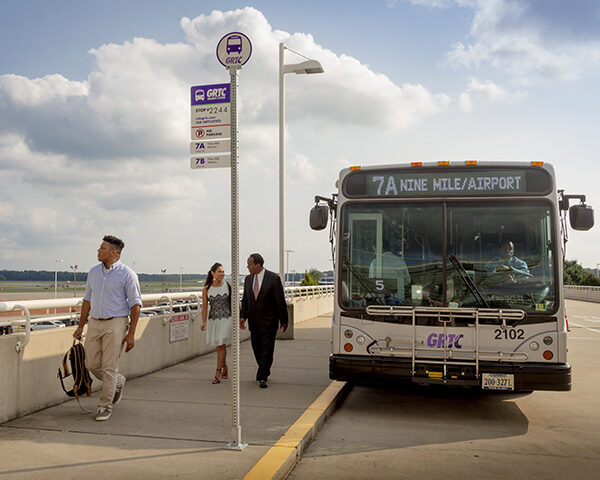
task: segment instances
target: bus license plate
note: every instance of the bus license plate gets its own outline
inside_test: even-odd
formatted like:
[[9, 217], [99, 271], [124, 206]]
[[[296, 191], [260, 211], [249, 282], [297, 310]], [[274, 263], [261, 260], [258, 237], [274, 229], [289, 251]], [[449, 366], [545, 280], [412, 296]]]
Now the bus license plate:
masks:
[[482, 390], [505, 390], [510, 391], [514, 390], [514, 374], [500, 374], [482, 373]]

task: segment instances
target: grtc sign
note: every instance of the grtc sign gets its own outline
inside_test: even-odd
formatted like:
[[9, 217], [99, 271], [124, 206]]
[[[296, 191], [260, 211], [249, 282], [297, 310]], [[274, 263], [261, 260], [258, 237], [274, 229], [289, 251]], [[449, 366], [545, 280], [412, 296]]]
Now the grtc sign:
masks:
[[217, 57], [220, 63], [227, 68], [232, 67], [240, 67], [248, 61], [252, 53], [252, 46], [248, 37], [240, 32], [232, 32], [222, 37], [217, 46]]

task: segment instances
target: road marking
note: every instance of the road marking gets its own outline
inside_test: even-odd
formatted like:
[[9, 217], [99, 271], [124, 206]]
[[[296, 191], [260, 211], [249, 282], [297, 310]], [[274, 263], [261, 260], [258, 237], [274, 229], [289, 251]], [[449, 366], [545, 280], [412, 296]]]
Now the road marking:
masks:
[[255, 465], [244, 478], [244, 480], [252, 480], [285, 479], [300, 458], [304, 450], [316, 435], [328, 416], [332, 413], [333, 409], [346, 390], [347, 382], [332, 381], [321, 394], [304, 412], [279, 440]]
[[569, 321], [570, 325], [586, 329], [594, 332], [600, 334], [600, 330], [589, 327], [575, 323]]

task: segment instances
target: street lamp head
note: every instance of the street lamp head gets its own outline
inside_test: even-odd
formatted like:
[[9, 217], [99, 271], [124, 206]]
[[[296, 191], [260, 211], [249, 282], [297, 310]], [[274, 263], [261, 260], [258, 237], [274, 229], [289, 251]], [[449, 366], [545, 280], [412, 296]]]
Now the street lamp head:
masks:
[[283, 69], [284, 73], [309, 74], [325, 73], [321, 64], [316, 60], [308, 60], [297, 64], [284, 65]]

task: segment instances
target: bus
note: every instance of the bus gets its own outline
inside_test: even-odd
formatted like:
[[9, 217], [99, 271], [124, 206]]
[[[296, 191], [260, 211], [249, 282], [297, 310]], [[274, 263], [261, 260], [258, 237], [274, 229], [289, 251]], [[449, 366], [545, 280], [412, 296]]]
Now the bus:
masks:
[[[330, 234], [334, 259], [335, 301], [332, 323], [332, 350], [329, 361], [329, 378], [359, 383], [412, 381], [419, 384], [461, 386], [487, 390], [522, 391], [545, 390], [567, 391], [571, 389], [571, 367], [567, 360], [567, 331], [562, 278], [563, 254], [567, 238], [566, 213], [574, 230], [588, 230], [594, 225], [593, 209], [585, 203], [585, 195], [568, 195], [556, 189], [554, 168], [545, 162], [443, 162], [416, 162], [404, 165], [351, 167], [340, 172], [336, 193], [330, 198], [317, 196], [310, 214], [310, 227], [315, 230], [325, 229], [331, 217]], [[580, 201], [569, 207], [570, 200]]]

